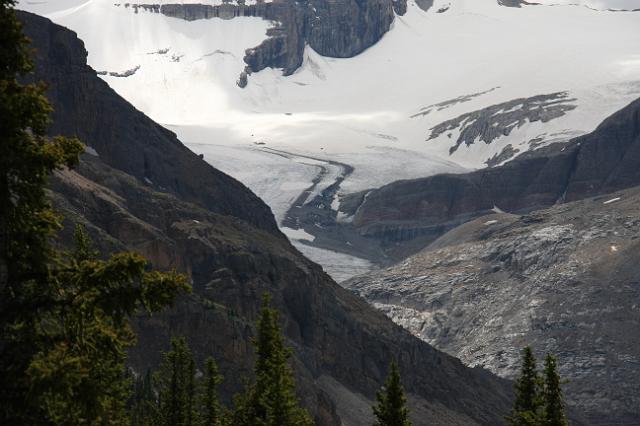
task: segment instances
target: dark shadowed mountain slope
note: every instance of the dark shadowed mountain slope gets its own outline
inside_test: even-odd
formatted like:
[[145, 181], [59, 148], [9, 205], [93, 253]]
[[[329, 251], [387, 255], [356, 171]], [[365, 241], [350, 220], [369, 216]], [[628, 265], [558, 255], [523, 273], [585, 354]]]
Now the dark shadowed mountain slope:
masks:
[[156, 190], [173, 194], [184, 200], [197, 203], [214, 212], [236, 216], [260, 228], [274, 232], [278, 229], [269, 208], [256, 196], [237, 181], [208, 165], [181, 143], [172, 132], [157, 124], [120, 97], [86, 65], [86, 51], [74, 33], [50, 24], [43, 18], [21, 12], [21, 16], [29, 16], [26, 28], [36, 47], [36, 78], [45, 81], [49, 84], [48, 96], [55, 102], [55, 109], [50, 133], [76, 136], [98, 154], [104, 163], [133, 176]]
[[448, 230], [472, 218], [485, 214], [496, 208], [508, 212], [524, 212], [547, 207], [556, 203], [580, 199], [640, 184], [640, 100], [637, 100], [607, 119], [592, 133], [575, 139], [566, 145], [555, 145], [525, 154], [502, 166], [459, 175], [448, 174], [413, 180], [399, 181], [369, 192], [351, 207], [355, 215], [353, 223], [359, 233], [380, 241], [388, 248], [395, 249], [397, 245], [421, 248]]
[[270, 291], [280, 312], [289, 343], [294, 349], [294, 361], [301, 397], [320, 425], [363, 425], [371, 423], [370, 403], [384, 378], [389, 360], [397, 358], [404, 376], [416, 425], [431, 424], [449, 425], [502, 424], [502, 416], [509, 408], [511, 384], [481, 369], [468, 369], [458, 360], [432, 348], [395, 324], [358, 297], [338, 286], [316, 265], [304, 258], [277, 230], [268, 207], [238, 182], [220, 173], [183, 147], [170, 132], [160, 128], [118, 96], [86, 64], [86, 51], [73, 32], [33, 15], [20, 13], [38, 50], [38, 77], [50, 83], [49, 94], [57, 112], [52, 132], [79, 136], [90, 147], [77, 170], [57, 173], [51, 185], [51, 198], [67, 218], [66, 239], [72, 222], [84, 222], [103, 252], [125, 249], [141, 252], [160, 268], [175, 267], [191, 276], [195, 294], [184, 298], [172, 311], [150, 319], [141, 317], [136, 324], [140, 336], [138, 345], [131, 353], [131, 364], [139, 371], [156, 364], [171, 335], [185, 335], [201, 361], [207, 354], [216, 356], [226, 376], [222, 394], [227, 401], [241, 386], [243, 376], [250, 375], [252, 326], [264, 291]]

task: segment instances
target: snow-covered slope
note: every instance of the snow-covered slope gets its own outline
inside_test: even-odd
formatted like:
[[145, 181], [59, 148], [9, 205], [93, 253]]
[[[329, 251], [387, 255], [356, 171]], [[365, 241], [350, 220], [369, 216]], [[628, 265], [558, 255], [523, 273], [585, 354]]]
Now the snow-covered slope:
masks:
[[[495, 0], [437, 0], [426, 12], [410, 0], [405, 16], [397, 16], [392, 28], [378, 43], [353, 59], [324, 58], [307, 46], [303, 67], [287, 78], [277, 69], [267, 69], [250, 75], [246, 89], [235, 84], [244, 66], [244, 50], [259, 45], [272, 23], [256, 17], [186, 21], [108, 0], [21, 0], [19, 7], [45, 16], [76, 31], [86, 44], [90, 63], [116, 91], [155, 120], [171, 128], [190, 147], [220, 169], [241, 180], [271, 205], [279, 220], [283, 220], [290, 205], [307, 187], [319, 192], [336, 181], [328, 161], [337, 161], [355, 168], [341, 183], [337, 194], [359, 191], [399, 179], [420, 177], [442, 172], [457, 172], [503, 162], [513, 154], [592, 130], [601, 120], [640, 95], [640, 12], [611, 12], [606, 9], [634, 9], [636, 0], [537, 1], [543, 5], [504, 8]], [[126, 3], [192, 3], [217, 4], [216, 0], [132, 1]]]
[[634, 10], [640, 8], [640, 3], [636, 0], [537, 0], [529, 2], [544, 5], [573, 5], [584, 6], [598, 10]]

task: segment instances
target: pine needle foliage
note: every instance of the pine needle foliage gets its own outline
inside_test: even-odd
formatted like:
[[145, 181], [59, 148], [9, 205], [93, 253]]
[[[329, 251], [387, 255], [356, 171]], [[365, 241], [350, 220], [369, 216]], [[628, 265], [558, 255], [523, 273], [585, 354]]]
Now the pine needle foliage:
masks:
[[285, 346], [284, 338], [280, 329], [278, 311], [270, 307], [270, 296], [266, 293], [263, 298], [263, 305], [256, 325], [257, 331], [257, 337], [254, 342], [257, 358], [254, 370], [256, 380], [254, 384], [248, 388], [245, 394], [236, 397], [232, 422], [233, 426], [309, 426], [314, 424], [308, 413], [300, 407], [295, 394], [295, 385], [292, 370], [288, 363], [292, 351]]
[[55, 250], [50, 241], [61, 226], [61, 218], [55, 213], [46, 197], [46, 184], [52, 171], [76, 165], [84, 148], [77, 140], [59, 137], [51, 139], [45, 136], [52, 107], [46, 99], [44, 84], [25, 84], [21, 82], [33, 68], [28, 41], [14, 13], [15, 0], [0, 0], [0, 379], [0, 424], [23, 425], [116, 425], [128, 423], [125, 408], [129, 386], [124, 373], [125, 351], [136, 339], [127, 320], [140, 309], [156, 311], [170, 303], [179, 292], [188, 289], [185, 278], [175, 273], [148, 272], [146, 260], [132, 253], [117, 254], [105, 261], [97, 259], [83, 228], [76, 229], [76, 248], [67, 254]]
[[556, 358], [548, 353], [545, 359], [544, 370], [542, 376], [537, 370], [532, 348], [529, 346], [523, 349], [523, 362], [521, 372], [515, 383], [516, 397], [513, 410], [506, 420], [510, 426], [569, 426], [566, 418], [564, 400], [561, 388], [561, 380], [557, 371]]
[[557, 368], [556, 358], [548, 353], [545, 359], [544, 372], [545, 385], [544, 386], [544, 426], [568, 426], [568, 422], [565, 415], [564, 397], [561, 388], [561, 380]]
[[171, 349], [163, 355], [163, 359], [158, 371], [155, 376], [155, 386], [158, 393], [158, 416], [156, 420], [156, 425], [177, 426], [191, 426], [197, 423], [194, 403], [196, 390], [195, 383], [195, 365], [191, 351], [184, 338], [172, 338], [171, 343]]
[[217, 387], [223, 381], [223, 376], [219, 374], [218, 367], [214, 359], [210, 357], [205, 362], [205, 389], [202, 402], [203, 410], [203, 426], [224, 426], [226, 423], [226, 414], [223, 407], [220, 403], [218, 398]]
[[3, 384], [0, 388], [0, 424], [41, 424], [40, 407], [35, 406], [28, 396], [32, 387], [26, 373], [30, 362], [39, 350], [40, 343], [37, 337], [38, 313], [50, 306], [54, 291], [47, 284], [50, 280], [50, 262], [55, 253], [48, 242], [60, 225], [60, 218], [53, 212], [44, 192], [49, 174], [55, 169], [75, 165], [83, 148], [77, 141], [61, 138], [49, 140], [45, 137], [51, 108], [44, 95], [45, 89], [42, 84], [23, 84], [18, 80], [26, 75], [34, 68], [30, 58], [29, 42], [22, 32], [22, 25], [17, 19], [13, 8], [16, 1], [0, 0], [0, 371]]
[[142, 309], [152, 313], [170, 304], [179, 293], [188, 289], [185, 278], [175, 273], [147, 272], [147, 261], [134, 253], [122, 253], [111, 256], [107, 261], [98, 259], [83, 228], [79, 225], [76, 230], [76, 246], [51, 273], [50, 285], [55, 291], [48, 309], [39, 311], [34, 337], [42, 341], [39, 350], [30, 361], [26, 374], [32, 389], [30, 396], [44, 411], [44, 417], [54, 424], [127, 424], [128, 418], [125, 405], [129, 395], [130, 385], [124, 377], [126, 350], [135, 344], [135, 336], [129, 324], [129, 318]]
[[130, 403], [128, 407], [131, 417], [131, 426], [153, 426], [157, 417], [157, 399], [153, 387], [152, 377], [150, 368], [145, 374], [135, 378], [133, 391], [130, 399]]
[[515, 383], [516, 397], [512, 413], [506, 418], [510, 426], [533, 426], [540, 425], [543, 417], [543, 405], [542, 392], [544, 383], [537, 370], [536, 361], [531, 346], [528, 346], [523, 349], [522, 356], [522, 365], [520, 374]]
[[406, 405], [407, 401], [402, 383], [398, 366], [396, 362], [392, 361], [390, 365], [388, 377], [386, 378], [383, 390], [378, 391], [376, 395], [377, 403], [373, 408], [373, 412], [376, 419], [374, 426], [411, 426], [408, 409]]

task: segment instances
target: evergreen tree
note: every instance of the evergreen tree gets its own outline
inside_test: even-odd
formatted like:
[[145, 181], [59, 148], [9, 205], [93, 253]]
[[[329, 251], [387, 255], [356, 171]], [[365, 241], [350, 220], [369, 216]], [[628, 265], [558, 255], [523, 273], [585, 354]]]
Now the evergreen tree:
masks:
[[27, 377], [32, 388], [30, 396], [44, 411], [44, 417], [54, 424], [123, 424], [127, 422], [125, 406], [131, 386], [124, 378], [126, 350], [135, 343], [135, 336], [129, 324], [129, 318], [143, 307], [150, 312], [158, 310], [170, 303], [180, 291], [187, 288], [184, 278], [174, 273], [145, 272], [147, 262], [138, 255], [127, 253], [116, 254], [106, 261], [98, 260], [83, 227], [76, 227], [76, 247], [51, 272], [50, 284], [56, 291], [49, 307], [39, 311], [35, 337], [42, 339], [44, 343], [30, 361], [27, 371]]
[[253, 424], [253, 420], [256, 416], [255, 411], [251, 404], [255, 390], [252, 385], [245, 383], [246, 393], [235, 395], [233, 401], [233, 411], [230, 412], [228, 418], [230, 425], [235, 426], [248, 426]]
[[406, 406], [406, 398], [402, 384], [398, 367], [395, 361], [391, 361], [390, 370], [384, 386], [384, 390], [378, 391], [376, 395], [377, 405], [372, 408], [376, 419], [374, 426], [411, 426], [411, 423], [408, 416], [408, 409]]
[[199, 423], [199, 417], [196, 411], [195, 403], [196, 399], [195, 366], [191, 351], [187, 345], [184, 338], [174, 338], [171, 342], [171, 349], [163, 355], [163, 360], [155, 379], [159, 402], [159, 414], [156, 424], [170, 426], [191, 426]]
[[306, 410], [300, 408], [294, 391], [294, 380], [292, 371], [288, 364], [291, 353], [290, 349], [285, 347], [284, 340], [278, 322], [279, 318], [278, 312], [270, 307], [270, 296], [266, 293], [263, 299], [263, 306], [257, 324], [257, 337], [254, 342], [257, 358], [254, 370], [256, 379], [255, 384], [248, 389], [245, 395], [237, 397], [235, 409], [232, 418], [233, 426], [305, 426], [314, 424]]
[[188, 364], [186, 380], [187, 382], [187, 417], [186, 426], [193, 426], [199, 424], [198, 399], [199, 390], [197, 389], [196, 378], [196, 368], [194, 358], [190, 357]]
[[39, 348], [35, 337], [36, 319], [33, 314], [49, 304], [51, 289], [40, 284], [49, 280], [49, 265], [53, 253], [48, 240], [59, 227], [59, 218], [53, 213], [45, 196], [45, 187], [49, 173], [60, 166], [76, 164], [82, 148], [76, 141], [61, 139], [47, 141], [44, 137], [51, 109], [45, 97], [43, 85], [23, 85], [17, 79], [32, 71], [27, 38], [22, 34], [22, 27], [15, 15], [13, 8], [15, 0], [0, 0], [0, 253], [0, 371], [3, 384], [0, 388], [0, 424], [39, 424], [41, 410], [27, 396], [30, 386], [26, 373], [30, 361]]
[[219, 374], [217, 364], [213, 358], [208, 358], [205, 363], [205, 393], [203, 398], [204, 426], [223, 426], [225, 414], [218, 399], [217, 391], [217, 387], [222, 381], [223, 377]]
[[542, 407], [541, 389], [542, 383], [541, 379], [537, 371], [535, 358], [531, 346], [526, 346], [523, 351], [522, 365], [521, 372], [515, 383], [516, 397], [513, 411], [507, 419], [508, 423], [513, 426], [534, 426], [540, 424], [542, 415], [541, 411]]
[[547, 354], [545, 361], [544, 372], [545, 383], [544, 390], [544, 426], [568, 426], [568, 422], [565, 416], [563, 394], [562, 394], [560, 377], [557, 371], [556, 360], [554, 356]]
[[157, 415], [156, 404], [156, 397], [154, 392], [152, 383], [151, 370], [147, 370], [146, 374], [140, 376], [135, 379], [133, 393], [129, 405], [129, 409], [131, 420], [131, 426], [153, 426]]
[[123, 373], [125, 350], [133, 344], [134, 338], [127, 319], [143, 306], [153, 312], [171, 302], [179, 291], [187, 288], [184, 278], [176, 274], [146, 273], [146, 262], [139, 255], [119, 254], [106, 261], [97, 260], [82, 229], [78, 231], [76, 251], [63, 255], [51, 247], [50, 241], [62, 221], [52, 210], [44, 192], [48, 177], [53, 170], [76, 165], [83, 147], [76, 139], [45, 138], [51, 108], [44, 95], [45, 87], [41, 84], [23, 84], [18, 80], [32, 70], [27, 40], [13, 10], [14, 0], [0, 0], [0, 379], [0, 424], [22, 425], [59, 424], [126, 424], [124, 405], [130, 388]]

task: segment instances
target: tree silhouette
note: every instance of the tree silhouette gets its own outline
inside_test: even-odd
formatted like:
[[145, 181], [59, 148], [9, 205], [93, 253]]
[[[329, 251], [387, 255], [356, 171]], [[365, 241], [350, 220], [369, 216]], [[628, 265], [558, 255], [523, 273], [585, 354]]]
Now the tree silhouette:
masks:
[[408, 416], [408, 410], [406, 406], [406, 398], [401, 382], [399, 370], [395, 361], [391, 361], [389, 374], [385, 382], [383, 390], [377, 392], [376, 397], [377, 401], [377, 405], [372, 408], [376, 419], [374, 426], [411, 426]]

